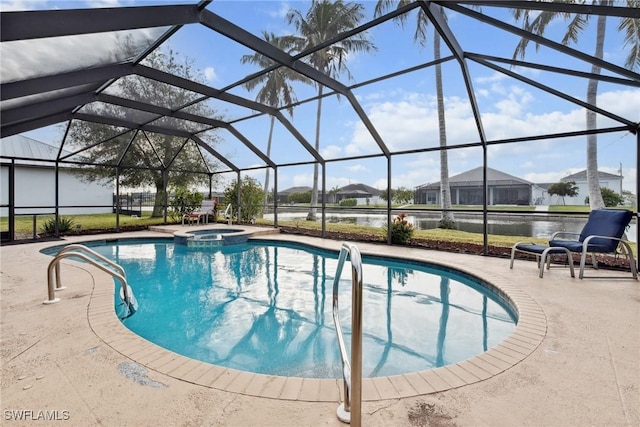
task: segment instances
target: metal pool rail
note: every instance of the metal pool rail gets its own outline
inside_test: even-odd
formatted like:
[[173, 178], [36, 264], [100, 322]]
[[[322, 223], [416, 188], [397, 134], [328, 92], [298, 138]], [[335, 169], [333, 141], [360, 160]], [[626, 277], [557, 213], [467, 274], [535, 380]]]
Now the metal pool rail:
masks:
[[120, 282], [124, 301], [128, 311], [127, 316], [131, 315], [135, 310], [135, 304], [131, 289], [127, 282], [125, 270], [121, 266], [83, 245], [77, 244], [73, 244], [64, 247], [57, 253], [53, 260], [49, 263], [47, 276], [48, 278], [48, 300], [44, 301], [44, 304], [52, 304], [60, 301], [60, 299], [55, 297], [55, 291], [66, 289], [61, 283], [59, 265], [61, 259], [73, 257], [78, 258], [97, 267], [103, 271], [109, 274]]
[[[340, 421], [360, 427], [361, 423], [362, 381], [362, 287], [363, 283], [362, 274], [362, 264], [360, 252], [355, 245], [348, 243], [343, 243], [340, 252], [333, 287], [333, 317], [343, 365], [344, 401], [337, 409], [337, 416]], [[352, 265], [352, 328], [351, 351], [351, 363], [347, 354], [342, 330], [339, 319], [338, 300], [338, 289], [341, 273], [348, 254]]]

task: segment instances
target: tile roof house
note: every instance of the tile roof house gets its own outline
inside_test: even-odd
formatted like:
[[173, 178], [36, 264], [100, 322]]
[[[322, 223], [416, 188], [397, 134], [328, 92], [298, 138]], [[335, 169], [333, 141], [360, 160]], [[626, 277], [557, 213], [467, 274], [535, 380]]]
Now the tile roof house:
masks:
[[359, 205], [374, 204], [382, 203], [382, 199], [380, 197], [381, 190], [375, 188], [361, 183], [354, 184], [350, 184], [340, 188], [335, 196], [336, 198], [335, 202], [338, 203], [342, 200], [347, 199], [356, 199]]
[[[347, 199], [355, 199], [359, 202], [357, 204], [366, 205], [368, 200], [370, 204], [381, 203], [380, 194], [382, 191], [368, 185], [360, 183], [350, 184], [339, 188], [337, 192], [327, 191], [326, 200], [327, 203], [338, 203], [342, 200]], [[294, 193], [302, 193], [311, 191], [312, 187], [302, 186], [295, 187], [291, 187], [278, 192], [278, 203], [288, 203], [288, 196]], [[319, 203], [321, 200], [321, 193], [319, 190]]]
[[[491, 168], [487, 169], [488, 205], [531, 205], [544, 203], [544, 189], [534, 183]], [[483, 167], [478, 167], [450, 177], [450, 188], [453, 205], [483, 205]], [[414, 191], [414, 204], [440, 204], [440, 181], [416, 187]]]

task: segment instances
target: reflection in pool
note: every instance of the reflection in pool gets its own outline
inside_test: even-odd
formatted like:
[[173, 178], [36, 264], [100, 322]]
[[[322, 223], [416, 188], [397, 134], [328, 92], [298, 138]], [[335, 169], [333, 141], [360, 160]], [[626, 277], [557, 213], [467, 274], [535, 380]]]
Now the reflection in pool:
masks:
[[[246, 371], [276, 375], [321, 378], [341, 378], [341, 365], [331, 311], [333, 275], [337, 266], [337, 253], [312, 249], [303, 245], [253, 242], [200, 251], [188, 250], [183, 246], [165, 242], [140, 244], [131, 241], [91, 248], [123, 265], [140, 305], [137, 313], [124, 322], [128, 328], [147, 339], [180, 354], [214, 364]], [[508, 304], [465, 275], [416, 263], [406, 263], [364, 256], [363, 346], [363, 377], [392, 375], [423, 370], [458, 362], [480, 354], [505, 339], [515, 329], [515, 316]], [[351, 286], [349, 269], [346, 265], [341, 280], [341, 321], [350, 347]]]

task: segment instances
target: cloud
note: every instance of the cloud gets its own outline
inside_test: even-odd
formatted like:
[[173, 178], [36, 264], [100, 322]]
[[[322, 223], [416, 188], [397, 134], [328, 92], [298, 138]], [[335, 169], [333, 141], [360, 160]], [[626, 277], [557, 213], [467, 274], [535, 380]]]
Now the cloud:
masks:
[[313, 174], [311, 173], [309, 174], [297, 174], [293, 176], [292, 186], [307, 186], [311, 187], [313, 182]]
[[356, 164], [354, 165], [353, 165], [346, 167], [346, 171], [347, 170], [351, 172], [362, 173], [368, 172], [370, 170], [364, 166], [360, 164]]
[[560, 181], [560, 179], [567, 175], [563, 172], [552, 172], [540, 173], [533, 172], [524, 174], [523, 178], [528, 181], [536, 183], [555, 183]]
[[371, 185], [375, 188], [380, 189], [386, 189], [387, 185], [387, 180], [383, 178], [381, 178], [377, 180], [372, 184], [369, 185]]
[[506, 98], [503, 99], [495, 103], [494, 105], [501, 114], [506, 116], [515, 117], [520, 116], [524, 108], [533, 101], [533, 96], [528, 92], [517, 86], [512, 86]]
[[44, 8], [47, 6], [48, 0], [15, 0], [11, 1], [4, 1], [0, 2], [0, 10], [3, 12], [16, 11], [35, 10]]
[[628, 89], [629, 90], [604, 92], [598, 96], [598, 105], [602, 106], [612, 112], [621, 116], [635, 118], [636, 121], [640, 121], [640, 90]]
[[[123, 2], [119, 0], [92, 0], [88, 2], [86, 7], [99, 8], [110, 8], [121, 7], [123, 6]], [[131, 3], [129, 0], [129, 2], [125, 1], [124, 3]]]
[[[379, 102], [369, 104], [368, 116], [391, 151], [401, 151], [413, 149], [438, 146], [438, 126], [436, 97], [415, 93], [404, 93], [401, 100]], [[458, 97], [447, 97], [445, 101], [447, 124], [447, 138], [450, 143], [456, 143], [469, 142], [469, 135], [476, 134], [475, 123], [469, 103]], [[352, 155], [379, 153], [380, 149], [362, 123], [358, 122], [354, 128], [350, 144], [345, 147], [345, 154]], [[478, 140], [478, 136], [472, 136], [470, 140]]]
[[292, 7], [286, 2], [280, 2], [278, 8], [276, 9], [270, 9], [266, 11], [267, 15], [273, 18], [285, 18], [288, 12]]
[[331, 145], [321, 148], [320, 153], [323, 158], [328, 159], [333, 159], [338, 158], [340, 157], [342, 153], [342, 149], [340, 146], [334, 145]]
[[479, 84], [491, 83], [503, 80], [507, 77], [505, 74], [496, 71], [492, 75], [488, 76], [481, 76], [474, 79], [475, 82]]
[[213, 82], [217, 81], [218, 77], [214, 68], [215, 67], [206, 67], [204, 70], [204, 75], [207, 81], [212, 82]]
[[526, 161], [519, 166], [524, 169], [528, 169], [532, 168], [536, 166], [534, 162], [530, 161]]
[[[259, 182], [261, 186], [264, 185], [265, 173], [265, 169], [251, 169], [242, 172], [242, 176], [249, 176], [255, 179]], [[259, 167], [262, 165], [258, 164], [254, 164], [250, 166], [247, 167]], [[271, 171], [271, 182], [273, 182], [273, 175]]]
[[[585, 129], [585, 113], [582, 107], [559, 100], [539, 99], [524, 86], [504, 86], [505, 93], [492, 102], [481, 105], [482, 124], [488, 140], [496, 140], [573, 131]], [[383, 91], [366, 96], [365, 109], [375, 127], [392, 151], [418, 149], [439, 146], [436, 97], [417, 93]], [[555, 182], [570, 173], [584, 170], [585, 137], [562, 138], [562, 149], [558, 148], [558, 139], [539, 140], [528, 142], [492, 145], [488, 148], [489, 166], [519, 176], [526, 169], [525, 179], [534, 182]], [[434, 152], [407, 155], [394, 157], [392, 184], [394, 188], [400, 185], [411, 187], [429, 182], [439, 181], [439, 152]], [[446, 97], [445, 102], [448, 145], [480, 141], [471, 109], [466, 98]], [[640, 119], [640, 90], [628, 89], [600, 93], [597, 105], [622, 117]], [[482, 149], [471, 148], [448, 150], [450, 176], [482, 165]], [[363, 125], [357, 122], [352, 125], [351, 139], [343, 151], [348, 155], [359, 155], [379, 152], [377, 145]], [[609, 118], [599, 115], [597, 125], [601, 128], [620, 125]], [[631, 187], [636, 173], [634, 168], [625, 172], [624, 187]], [[375, 177], [370, 178], [378, 185], [387, 185], [382, 171], [375, 170]], [[600, 142], [600, 156], [604, 157], [607, 150], [606, 142]], [[614, 137], [601, 135], [598, 141], [607, 141]], [[626, 140], [618, 144], [633, 144]]]

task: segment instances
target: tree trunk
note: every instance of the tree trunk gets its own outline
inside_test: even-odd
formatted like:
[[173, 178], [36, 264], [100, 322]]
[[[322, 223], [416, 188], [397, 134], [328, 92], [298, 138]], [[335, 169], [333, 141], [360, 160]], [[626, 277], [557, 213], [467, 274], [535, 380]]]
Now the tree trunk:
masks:
[[156, 183], [156, 193], [153, 210], [152, 215], [153, 218], [159, 218], [163, 217], [164, 213], [164, 201], [166, 196], [163, 185]]
[[[263, 213], [265, 213], [268, 202], [268, 196], [270, 168], [267, 166], [265, 174], [264, 192], [263, 203]], [[273, 131], [274, 127], [275, 117], [273, 116], [271, 117], [270, 128], [266, 152], [266, 156], [270, 158]], [[276, 197], [275, 193], [273, 197]]]
[[[318, 163], [315, 161], [314, 166], [313, 182], [311, 198], [310, 209], [306, 219], [309, 221], [315, 221], [317, 218], [316, 214], [317, 210], [318, 196]], [[319, 96], [316, 121], [315, 147], [316, 151], [319, 151], [320, 139], [320, 125], [322, 102], [322, 97], [323, 89], [322, 85], [319, 85], [318, 96]]]
[[[455, 228], [455, 222], [452, 210], [452, 204], [449, 179], [448, 162], [448, 154], [446, 149], [443, 149], [447, 146], [446, 133], [446, 127], [441, 65], [438, 63], [435, 67], [437, 99], [438, 120], [439, 128], [440, 162], [440, 183], [442, 215], [440, 222], [439, 227], [444, 228]], [[438, 32], [434, 30], [434, 60], [440, 60], [440, 37]]]
[[[598, 173], [597, 150], [597, 135], [593, 134], [587, 136], [587, 162], [586, 171], [589, 194], [589, 199], [590, 209], [599, 209], [605, 207], [600, 188]], [[597, 33], [595, 57], [602, 59], [606, 25], [606, 16], [600, 15], [597, 20]], [[586, 102], [593, 105], [597, 105], [597, 94], [598, 80], [594, 79], [590, 79], [588, 83], [587, 96]], [[592, 130], [597, 128], [596, 123], [597, 117], [595, 112], [586, 110], [587, 130]], [[601, 69], [598, 65], [592, 65], [591, 73], [595, 74], [599, 74]], [[609, 1], [603, 0], [602, 5], [608, 5]]]
[[165, 191], [164, 185], [165, 179], [164, 180], [165, 175], [169, 175], [167, 170], [161, 172], [160, 176], [156, 179], [155, 183], [156, 189], [156, 193], [152, 215], [153, 218], [160, 218], [164, 216], [164, 208], [165, 200], [168, 200], [168, 196]]

